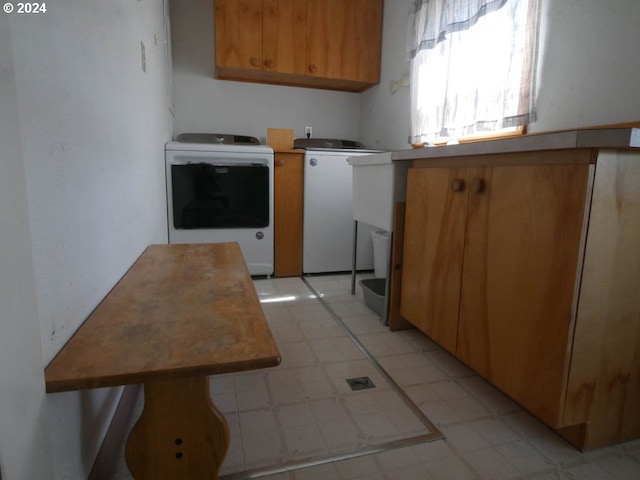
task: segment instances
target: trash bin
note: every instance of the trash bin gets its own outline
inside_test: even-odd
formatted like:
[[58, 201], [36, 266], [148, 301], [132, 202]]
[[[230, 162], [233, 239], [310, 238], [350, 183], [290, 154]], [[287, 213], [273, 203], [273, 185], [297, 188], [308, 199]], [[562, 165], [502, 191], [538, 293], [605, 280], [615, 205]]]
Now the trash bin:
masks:
[[389, 261], [389, 245], [390, 233], [384, 230], [373, 230], [371, 233], [373, 246], [374, 268], [374, 275], [378, 278], [387, 278], [387, 273]]

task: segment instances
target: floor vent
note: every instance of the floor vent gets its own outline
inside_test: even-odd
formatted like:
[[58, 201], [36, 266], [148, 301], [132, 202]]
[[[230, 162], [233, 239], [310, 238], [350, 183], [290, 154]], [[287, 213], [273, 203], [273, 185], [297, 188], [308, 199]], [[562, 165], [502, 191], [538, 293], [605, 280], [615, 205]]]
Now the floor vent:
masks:
[[346, 381], [354, 392], [355, 391], [373, 388], [375, 388], [375, 385], [369, 377], [357, 377], [355, 378], [346, 379]]

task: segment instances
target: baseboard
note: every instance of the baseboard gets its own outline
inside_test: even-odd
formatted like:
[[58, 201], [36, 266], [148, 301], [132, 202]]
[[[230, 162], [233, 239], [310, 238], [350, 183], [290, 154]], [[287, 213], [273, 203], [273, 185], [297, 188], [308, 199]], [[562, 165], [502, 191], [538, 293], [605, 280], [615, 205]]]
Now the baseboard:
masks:
[[122, 454], [122, 446], [126, 440], [126, 436], [132, 421], [138, 399], [142, 391], [142, 385], [126, 385], [124, 389], [117, 406], [106, 434], [87, 480], [104, 480], [109, 478], [113, 470], [113, 466], [117, 464], [119, 460], [118, 456]]

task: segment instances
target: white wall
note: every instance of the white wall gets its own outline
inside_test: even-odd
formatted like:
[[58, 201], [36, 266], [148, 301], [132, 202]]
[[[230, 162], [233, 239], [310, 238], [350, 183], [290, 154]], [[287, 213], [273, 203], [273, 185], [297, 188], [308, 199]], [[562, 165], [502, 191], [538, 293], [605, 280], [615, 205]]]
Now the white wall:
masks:
[[543, 0], [543, 33], [537, 107], [537, 121], [531, 125], [530, 132], [537, 132], [616, 123], [640, 120], [640, 99], [638, 84], [640, 73], [640, 56], [636, 50], [640, 42], [640, 1], [636, 0]]
[[[618, 0], [606, 2], [601, 0], [542, 0], [540, 59], [538, 81], [537, 121], [528, 126], [530, 133], [640, 120], [640, 97], [637, 78], [640, 78], [640, 58], [636, 47], [640, 42], [640, 0]], [[381, 84], [362, 94], [360, 137], [365, 144], [385, 149], [408, 149], [410, 98], [408, 88], [401, 88], [393, 94], [389, 88], [391, 82], [398, 81], [409, 68], [405, 61], [405, 42], [410, 0], [385, 1]]]
[[46, 414], [43, 371], [36, 303], [36, 296], [28, 221], [27, 199], [18, 120], [18, 106], [13, 66], [8, 16], [0, 13], [0, 146], [0, 254], [0, 461], [2, 477], [6, 479], [47, 479], [53, 477]]
[[244, 134], [257, 137], [265, 142], [267, 128], [292, 128], [296, 137], [304, 137], [304, 125], [313, 126], [313, 137], [326, 137], [359, 139], [360, 94], [311, 89], [216, 80], [214, 74], [215, 44], [214, 40], [213, 1], [209, 0], [172, 1], [171, 9], [175, 115], [174, 133], [195, 132], [210, 132]]
[[371, 148], [377, 148], [385, 150], [400, 150], [409, 148], [408, 140], [410, 135], [410, 89], [406, 86], [401, 86], [402, 79], [410, 75], [410, 63], [406, 59], [405, 51], [407, 26], [409, 10], [412, 0], [389, 0], [384, 2], [384, 19], [383, 30], [381, 79], [380, 84], [362, 93], [362, 106], [360, 114], [360, 137], [362, 142]]
[[[12, 15], [9, 19], [13, 52], [29, 218], [40, 339], [42, 347], [42, 370], [149, 243], [166, 243], [166, 211], [163, 145], [171, 136], [167, 78], [170, 74], [165, 49], [164, 1], [101, 0], [97, 1], [65, 0], [49, 4], [46, 15]], [[119, 388], [46, 395], [55, 478], [76, 480], [87, 477], [118, 398]], [[142, 69], [141, 41], [146, 49], [146, 73]], [[9, 442], [8, 432], [0, 431], [1, 440]], [[52, 476], [16, 476], [11, 478], [48, 478]], [[11, 402], [19, 403], [18, 393], [10, 395]], [[9, 114], [3, 110], [0, 114], [4, 120]], [[32, 314], [37, 307], [30, 304]]]

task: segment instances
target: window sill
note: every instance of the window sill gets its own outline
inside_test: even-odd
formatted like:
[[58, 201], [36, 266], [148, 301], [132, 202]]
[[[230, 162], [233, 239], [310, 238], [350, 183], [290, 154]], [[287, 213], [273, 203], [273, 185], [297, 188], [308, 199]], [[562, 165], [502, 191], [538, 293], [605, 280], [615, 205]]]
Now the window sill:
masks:
[[[495, 132], [468, 136], [457, 139], [457, 143], [469, 143], [483, 141], [493, 140], [518, 136], [526, 134], [526, 126], [519, 126]], [[423, 148], [427, 145], [424, 143], [420, 143], [416, 144], [412, 144], [412, 148]], [[435, 146], [443, 146], [451, 143], [444, 141], [432, 143]]]

